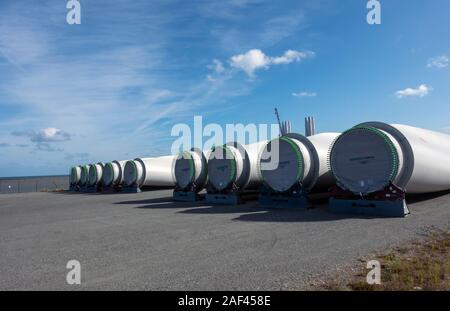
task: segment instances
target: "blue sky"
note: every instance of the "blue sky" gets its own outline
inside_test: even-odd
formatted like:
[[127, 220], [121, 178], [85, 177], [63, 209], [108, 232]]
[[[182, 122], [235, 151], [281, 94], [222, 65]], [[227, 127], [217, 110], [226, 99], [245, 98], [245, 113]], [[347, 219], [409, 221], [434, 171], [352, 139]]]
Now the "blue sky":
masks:
[[308, 115], [315, 115], [318, 131], [341, 131], [361, 122], [375, 120], [393, 123], [403, 123], [450, 133], [450, 79], [448, 61], [450, 54], [450, 2], [446, 0], [416, 1], [396, 0], [382, 1], [382, 25], [371, 26], [366, 23], [366, 1], [311, 0], [301, 1], [227, 0], [213, 1], [81, 0], [81, 25], [67, 25], [66, 20], [66, 0], [29, 1], [1, 0], [0, 5], [0, 176], [64, 174], [74, 164], [168, 154], [174, 138], [170, 136], [172, 125], [182, 122], [192, 125], [193, 115], [202, 115], [205, 123], [274, 123], [273, 107], [278, 107], [282, 118], [292, 121], [295, 132], [303, 132], [303, 118]]

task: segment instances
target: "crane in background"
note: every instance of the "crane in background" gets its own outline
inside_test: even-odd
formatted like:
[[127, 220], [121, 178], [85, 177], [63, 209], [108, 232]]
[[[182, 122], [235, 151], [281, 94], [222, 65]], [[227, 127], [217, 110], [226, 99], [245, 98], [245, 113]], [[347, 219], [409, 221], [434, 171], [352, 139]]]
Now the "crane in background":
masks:
[[291, 123], [290, 121], [286, 121], [282, 122], [280, 118], [279, 113], [277, 108], [275, 108], [275, 113], [279, 127], [280, 133], [280, 137], [292, 132], [291, 131], [292, 127], [291, 128]]

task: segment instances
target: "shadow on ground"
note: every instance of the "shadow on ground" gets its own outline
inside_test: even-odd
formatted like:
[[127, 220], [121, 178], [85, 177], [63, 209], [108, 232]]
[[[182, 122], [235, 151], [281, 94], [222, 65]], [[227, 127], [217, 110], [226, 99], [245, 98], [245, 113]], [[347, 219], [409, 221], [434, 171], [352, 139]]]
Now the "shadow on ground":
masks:
[[124, 192], [119, 192], [121, 191], [115, 192], [111, 191], [97, 192], [75, 191], [66, 190], [64, 191], [49, 191], [48, 193], [56, 194], [61, 195], [74, 195], [83, 196], [87, 195], [91, 196], [96, 195], [115, 195], [124, 194]]
[[201, 201], [195, 202], [179, 202], [173, 201], [172, 195], [167, 197], [149, 199], [137, 200], [123, 201], [114, 203], [114, 204], [125, 205], [138, 205], [134, 208], [145, 209], [150, 209], [173, 208], [191, 208], [205, 206], [205, 203]]
[[185, 214], [230, 214], [243, 213], [258, 212], [266, 210], [258, 206], [256, 202], [246, 203], [248, 204], [234, 205], [217, 205], [202, 207], [194, 208], [178, 212]]
[[232, 220], [243, 221], [278, 222], [307, 222], [330, 221], [334, 221], [344, 219], [366, 219], [383, 218], [374, 216], [362, 215], [334, 214], [327, 212], [327, 207], [321, 199], [319, 202], [314, 202], [315, 207], [310, 209], [297, 208], [293, 207], [291, 208], [285, 207], [281, 208], [273, 207], [263, 207], [256, 201], [245, 204], [233, 206], [218, 205], [194, 208], [181, 211], [178, 213], [187, 214], [243, 214]]
[[326, 207], [318, 207], [310, 209], [275, 209], [277, 208], [266, 210], [265, 212], [246, 214], [241, 215], [233, 219], [237, 221], [269, 222], [325, 222], [336, 221], [346, 219], [371, 219], [384, 218], [366, 215], [335, 214], [328, 212]]
[[[385, 217], [365, 215], [349, 214], [332, 214], [327, 211], [327, 197], [319, 197], [313, 201], [314, 208], [308, 210], [296, 208], [270, 208], [259, 205], [257, 201], [250, 201], [245, 204], [237, 205], [212, 205], [208, 204], [204, 201], [192, 202], [174, 202], [172, 196], [167, 196], [156, 198], [149, 198], [138, 200], [132, 200], [116, 202], [113, 204], [124, 205], [136, 205], [132, 208], [145, 209], [164, 209], [171, 208], [184, 210], [177, 212], [183, 214], [243, 214], [232, 220], [243, 221], [270, 222], [323, 222], [336, 221], [346, 219], [380, 219]], [[450, 190], [437, 193], [407, 196], [407, 204], [412, 205], [425, 201], [436, 199], [450, 194]], [[73, 192], [66, 191], [64, 192], [51, 192], [56, 194], [77, 195], [93, 195], [116, 194], [121, 193], [95, 193]]]
[[407, 197], [406, 199], [408, 204], [413, 204], [442, 197], [447, 195], [450, 194], [450, 189], [449, 191], [437, 192], [438, 193], [421, 194], [417, 194], [407, 195]]

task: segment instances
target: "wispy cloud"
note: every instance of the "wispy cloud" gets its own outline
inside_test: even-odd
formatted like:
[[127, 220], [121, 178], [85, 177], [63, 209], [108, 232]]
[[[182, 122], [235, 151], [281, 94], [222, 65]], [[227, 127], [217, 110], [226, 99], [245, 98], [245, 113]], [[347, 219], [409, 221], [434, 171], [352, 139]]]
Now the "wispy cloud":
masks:
[[432, 89], [432, 87], [426, 85], [426, 84], [422, 84], [416, 88], [408, 88], [401, 90], [397, 91], [396, 94], [397, 98], [414, 97], [424, 97], [429, 94], [429, 93]]
[[[23, 149], [11, 148], [10, 161], [35, 162], [39, 160], [56, 163], [62, 167], [76, 161], [104, 161], [116, 158], [159, 155], [170, 151], [170, 127], [175, 123], [190, 120], [197, 112], [205, 115], [233, 108], [232, 99], [251, 93], [253, 85], [235, 72], [243, 71], [251, 75], [267, 67], [291, 64], [313, 55], [306, 51], [298, 51], [297, 44], [283, 46], [281, 50], [292, 49], [271, 58], [261, 51], [289, 37], [302, 27], [305, 15], [295, 4], [295, 10], [272, 11], [273, 3], [263, 0], [202, 1], [195, 3], [161, 0], [135, 0], [131, 6], [129, 1], [119, 0], [112, 5], [106, 0], [99, 0], [84, 3], [82, 9], [82, 25], [70, 26], [65, 23], [66, 7], [52, 0], [43, 0], [32, 4], [21, 1], [9, 1], [1, 6], [0, 18], [0, 111], [0, 136], [5, 137], [4, 142]], [[237, 60], [233, 67], [229, 58], [256, 46], [263, 55], [263, 64], [251, 65], [252, 59]], [[52, 135], [35, 129], [48, 129], [50, 125], [61, 132]], [[26, 153], [28, 146], [33, 155]], [[142, 141], [155, 142], [143, 145]]]
[[292, 96], [297, 97], [316, 97], [317, 95], [317, 93], [315, 92], [301, 91], [303, 92], [296, 92], [292, 93]]
[[71, 160], [69, 161], [75, 160], [80, 161], [87, 160], [90, 155], [89, 153], [74, 153], [70, 154], [66, 153], [64, 157], [65, 160]]
[[206, 78], [210, 81], [216, 81], [216, 80], [215, 76], [220, 75], [226, 72], [226, 70], [223, 63], [219, 60], [215, 59], [212, 62], [212, 64], [208, 65], [208, 69], [212, 71], [212, 74], [208, 74]]
[[[304, 30], [309, 26], [310, 22], [306, 17], [311, 17], [310, 11], [311, 7], [311, 3], [315, 3], [320, 1], [312, 1], [296, 2], [290, 10], [281, 10], [277, 2], [269, 1], [249, 1], [243, 6], [237, 6], [233, 5], [228, 1], [207, 1], [211, 4], [205, 6], [209, 8], [207, 12], [209, 17], [215, 20], [224, 21], [217, 23], [212, 23], [211, 32], [212, 38], [222, 50], [231, 53], [235, 53], [245, 50], [249, 50], [256, 46], [261, 49], [267, 49], [288, 41], [290, 39], [296, 39], [295, 35]], [[224, 7], [218, 8], [218, 3]], [[229, 21], [226, 25], [223, 23]]]
[[[167, 88], [177, 88], [178, 84], [170, 83], [172, 79], [167, 73], [178, 61], [173, 56], [170, 61], [164, 62], [163, 51], [167, 42], [164, 38], [165, 29], [171, 20], [163, 11], [156, 16], [152, 13], [145, 16], [145, 25], [141, 25], [140, 8], [147, 2], [137, 0], [136, 9], [124, 1], [99, 14], [92, 14], [100, 5], [86, 5], [84, 10], [90, 10], [91, 22], [95, 23], [105, 15], [105, 21], [88, 33], [83, 32], [84, 25], [69, 27], [61, 17], [65, 16], [65, 6], [41, 5], [28, 8], [25, 4], [15, 3], [5, 7], [0, 16], [0, 65], [3, 61], [1, 80], [0, 110], [18, 106], [21, 112], [0, 123], [0, 133], [12, 127], [17, 129], [12, 134], [16, 137], [25, 137], [34, 144], [37, 151], [62, 151], [49, 143], [72, 141], [63, 148], [75, 154], [79, 150], [88, 149], [99, 158], [120, 156], [120, 150], [127, 150], [135, 155], [143, 153], [143, 148], [136, 141], [129, 139], [129, 135], [141, 124], [150, 120], [152, 125], [165, 115], [156, 113], [164, 110], [163, 103], [175, 93]], [[148, 40], [128, 36], [132, 27], [155, 34]], [[125, 34], [121, 26], [132, 20], [139, 20], [128, 27]], [[49, 123], [55, 127], [36, 131], [26, 129], [45, 127]], [[120, 44], [115, 44], [118, 37], [122, 38]], [[122, 5], [127, 10], [119, 10]], [[43, 21], [42, 16], [49, 17]], [[71, 157], [64, 160], [71, 161]]]
[[12, 146], [8, 143], [0, 143], [0, 148], [4, 148]]
[[3, 58], [13, 65], [18, 69], [23, 70], [23, 66], [39, 61], [42, 57], [48, 54], [49, 50], [49, 40], [45, 32], [38, 31], [35, 29], [41, 29], [41, 27], [36, 25], [37, 28], [31, 28], [27, 27], [33, 22], [28, 18], [21, 16], [15, 16], [18, 18], [12, 18], [12, 16], [7, 16], [7, 14], [1, 14], [0, 27], [0, 58]]
[[40, 151], [53, 152], [61, 152], [65, 150], [62, 148], [56, 148], [52, 147], [52, 145], [48, 143], [44, 142], [40, 142], [36, 144], [36, 150]]
[[259, 40], [262, 46], [271, 46], [285, 39], [291, 37], [295, 33], [303, 29], [307, 26], [305, 13], [301, 10], [295, 10], [294, 12], [270, 18], [267, 22], [263, 24], [261, 32], [259, 35]]
[[224, 72], [225, 70], [223, 63], [220, 60], [214, 59], [212, 65], [208, 66], [208, 68], [213, 70], [214, 72], [219, 73], [219, 74]]
[[441, 55], [441, 56], [430, 58], [427, 63], [427, 68], [435, 68], [442, 69], [448, 67], [449, 63], [449, 58], [445, 55]]
[[[183, 6], [175, 13], [167, 9], [165, 1], [152, 2], [152, 12], [143, 18], [141, 13], [149, 5], [147, 1], [137, 1], [132, 7], [125, 1], [121, 1], [112, 8], [98, 4], [86, 4], [85, 10], [89, 9], [91, 22], [99, 26], [83, 32], [85, 25], [71, 27], [65, 24], [65, 6], [41, 5], [26, 11], [26, 4], [14, 3], [0, 14], [0, 21], [9, 20], [8, 27], [0, 28], [0, 61], [11, 65], [8, 71], [8, 79], [0, 77], [0, 105], [13, 105], [20, 108], [21, 113], [1, 123], [0, 132], [5, 132], [12, 124], [16, 129], [15, 134], [20, 134], [35, 143], [40, 142], [52, 143], [56, 140], [71, 140], [71, 144], [63, 144], [68, 153], [75, 153], [88, 148], [90, 154], [99, 158], [120, 157], [123, 149], [136, 156], [150, 154], [140, 141], [154, 141], [163, 135], [159, 123], [165, 119], [171, 120], [167, 125], [189, 117], [203, 105], [209, 105], [210, 111], [214, 111], [213, 103], [223, 102], [228, 98], [245, 94], [248, 90], [247, 86], [227, 78], [223, 62], [214, 60], [212, 69], [217, 76], [213, 81], [203, 81], [203, 75], [185, 77], [180, 74], [188, 71], [184, 67], [189, 61], [174, 53], [179, 41], [190, 37], [198, 28], [172, 30], [174, 21], [183, 14], [190, 14], [191, 7]], [[31, 131], [27, 128], [43, 128], [49, 124], [75, 135], [61, 135], [50, 139], [45, 133]], [[252, 1], [238, 1], [230, 5], [236, 11], [255, 3]], [[42, 18], [43, 14], [50, 18], [43, 23]], [[129, 33], [142, 33], [131, 37]], [[43, 145], [39, 149], [50, 149]], [[152, 36], [144, 35], [151, 32]]]

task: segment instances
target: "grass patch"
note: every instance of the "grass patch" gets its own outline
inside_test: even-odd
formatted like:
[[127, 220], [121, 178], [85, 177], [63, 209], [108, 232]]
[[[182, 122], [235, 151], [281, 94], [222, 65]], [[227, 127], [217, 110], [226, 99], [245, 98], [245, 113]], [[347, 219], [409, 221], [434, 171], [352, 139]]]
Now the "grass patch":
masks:
[[[377, 291], [415, 291], [419, 290], [428, 291], [446, 291], [450, 290], [450, 230], [431, 229], [422, 240], [413, 242], [408, 246], [395, 249], [383, 255], [377, 255], [375, 259], [379, 261], [381, 265], [381, 285], [370, 285], [365, 281], [369, 269], [362, 269], [358, 271], [352, 271], [350, 278], [351, 282], [334, 281], [321, 285], [322, 289], [331, 290]], [[365, 268], [366, 261], [361, 261]]]
[[56, 188], [52, 190], [50, 190], [47, 188], [42, 188], [44, 189], [40, 189], [39, 192], [59, 192], [57, 193], [61, 192], [65, 192], [65, 189], [60, 188]]

